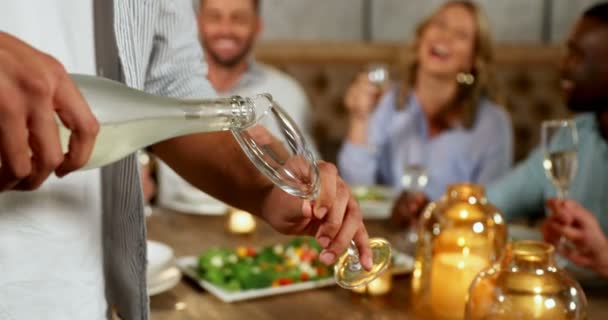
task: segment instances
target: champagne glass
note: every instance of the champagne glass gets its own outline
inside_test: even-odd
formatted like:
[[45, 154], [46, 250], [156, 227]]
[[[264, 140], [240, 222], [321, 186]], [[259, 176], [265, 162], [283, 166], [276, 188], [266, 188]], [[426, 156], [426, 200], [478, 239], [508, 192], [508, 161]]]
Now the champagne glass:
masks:
[[[291, 118], [268, 93], [254, 97], [256, 117], [255, 124], [247, 128], [239, 130], [232, 130], [233, 135], [247, 156], [258, 169], [263, 173], [276, 185], [289, 194], [304, 199], [313, 200], [318, 196], [319, 188], [319, 171], [315, 157], [303, 134]], [[385, 239], [370, 239], [369, 243], [373, 253], [373, 268], [369, 272], [361, 266], [357, 249], [352, 240], [350, 247], [338, 258], [334, 267], [336, 283], [345, 288], [354, 288], [367, 284], [386, 270], [391, 260], [391, 247]]]
[[577, 168], [577, 159], [578, 135], [575, 122], [571, 120], [551, 120], [542, 122], [541, 137], [541, 141], [544, 154], [543, 167], [548, 178], [557, 190], [557, 198], [562, 199], [567, 198], [570, 185], [575, 176]]
[[[404, 169], [403, 175], [401, 179], [401, 183], [404, 192], [407, 192], [407, 197], [413, 197], [416, 193], [423, 192], [428, 182], [428, 177], [426, 168], [422, 165], [418, 164], [407, 164]], [[408, 249], [415, 248], [418, 238], [417, 227], [415, 223], [411, 223], [405, 233], [405, 236]]]
[[[575, 122], [571, 120], [551, 120], [542, 122], [541, 131], [541, 143], [544, 154], [543, 167], [548, 178], [557, 190], [557, 198], [563, 200], [567, 198], [570, 185], [574, 179], [576, 173], [577, 167], [578, 134]], [[573, 249], [575, 245], [562, 236], [559, 240], [558, 248], [565, 247]], [[558, 255], [558, 264], [565, 266], [568, 262]]]
[[373, 63], [368, 66], [367, 70], [369, 82], [382, 89], [386, 88], [386, 87], [390, 81], [390, 76], [389, 65], [382, 63]]

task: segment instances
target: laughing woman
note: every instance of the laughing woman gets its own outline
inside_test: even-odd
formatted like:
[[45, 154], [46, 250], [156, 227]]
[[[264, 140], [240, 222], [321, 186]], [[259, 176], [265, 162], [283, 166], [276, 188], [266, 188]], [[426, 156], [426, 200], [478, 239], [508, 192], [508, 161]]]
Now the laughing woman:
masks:
[[351, 184], [363, 185], [382, 184], [401, 190], [401, 179], [407, 167], [416, 166], [425, 168], [429, 181], [416, 197], [401, 197], [401, 199], [417, 199], [417, 205], [408, 204], [401, 207], [418, 210], [425, 199], [436, 199], [443, 193], [448, 184], [460, 182], [488, 183], [499, 177], [509, 169], [512, 159], [512, 128], [506, 112], [496, 103], [492, 73], [493, 48], [486, 18], [476, 5], [468, 1], [452, 1], [445, 4], [420, 24], [416, 31], [411, 63], [406, 68], [406, 80], [384, 91], [370, 82], [366, 74], [361, 74], [347, 92], [345, 102], [349, 115], [349, 131], [338, 158], [339, 167], [344, 178]]

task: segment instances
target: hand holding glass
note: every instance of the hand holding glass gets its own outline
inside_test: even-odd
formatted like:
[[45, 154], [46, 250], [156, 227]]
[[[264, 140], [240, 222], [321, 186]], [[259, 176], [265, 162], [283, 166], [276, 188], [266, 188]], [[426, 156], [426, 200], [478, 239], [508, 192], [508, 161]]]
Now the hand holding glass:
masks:
[[[248, 129], [231, 131], [251, 161], [279, 187], [289, 194], [308, 200], [313, 200], [318, 196], [320, 179], [319, 172], [315, 159], [302, 134], [291, 118], [273, 101], [269, 99], [270, 103], [265, 114], [257, 119], [256, 125]], [[373, 254], [373, 268], [369, 271], [365, 270], [360, 263], [357, 248], [352, 240], [347, 251], [337, 259], [334, 268], [334, 275], [337, 283], [342, 287], [351, 289], [367, 284], [386, 270], [390, 263], [391, 251], [389, 243], [383, 239], [370, 239], [369, 243]]]
[[[541, 142], [544, 154], [543, 166], [545, 170], [546, 175], [555, 187], [557, 191], [557, 198], [563, 200], [568, 197], [568, 191], [571, 183], [574, 179], [576, 173], [577, 167], [578, 134], [575, 121], [570, 120], [551, 120], [542, 122], [541, 133]], [[560, 248], [564, 246], [574, 248], [573, 244], [565, 238], [561, 237], [557, 246]], [[563, 264], [563, 260], [558, 257], [558, 263]]]

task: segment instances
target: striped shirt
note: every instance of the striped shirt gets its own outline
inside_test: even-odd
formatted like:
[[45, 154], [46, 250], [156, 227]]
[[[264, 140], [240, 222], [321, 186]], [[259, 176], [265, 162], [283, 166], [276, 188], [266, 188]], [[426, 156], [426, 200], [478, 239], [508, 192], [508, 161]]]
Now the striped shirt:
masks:
[[[206, 69], [198, 40], [196, 22], [191, 0], [115, 0], [113, 10], [113, 25], [115, 38], [122, 69], [122, 79], [128, 86], [158, 95], [188, 97], [208, 97], [215, 94], [205, 77]], [[102, 172], [103, 235], [104, 269], [106, 284], [106, 298], [109, 304], [122, 318], [131, 320], [148, 319], [148, 300], [146, 290], [146, 241], [146, 237], [141, 188], [139, 183], [137, 163], [134, 154], [124, 160], [104, 168]], [[103, 55], [98, 55], [99, 73], [105, 75], [112, 72], [111, 67], [103, 63]], [[101, 17], [97, 10], [96, 23], [112, 17]], [[108, 0], [97, 0], [97, 5], [107, 5]], [[100, 43], [104, 45], [104, 39], [98, 39], [98, 53]], [[106, 30], [97, 29], [97, 37]]]

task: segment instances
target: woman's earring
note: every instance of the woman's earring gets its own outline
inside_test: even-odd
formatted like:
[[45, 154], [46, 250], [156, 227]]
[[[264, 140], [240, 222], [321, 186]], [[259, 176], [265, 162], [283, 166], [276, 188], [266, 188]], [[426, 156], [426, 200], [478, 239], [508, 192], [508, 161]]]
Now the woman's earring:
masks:
[[469, 86], [474, 84], [475, 82], [475, 77], [473, 74], [466, 72], [459, 72], [457, 75], [456, 79], [459, 84], [463, 85], [467, 85]]

